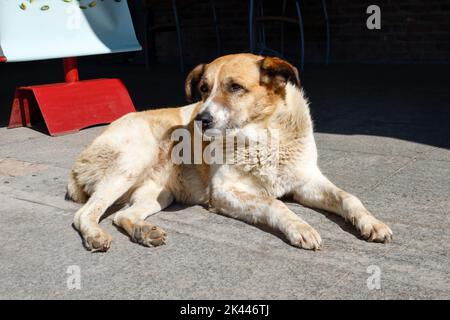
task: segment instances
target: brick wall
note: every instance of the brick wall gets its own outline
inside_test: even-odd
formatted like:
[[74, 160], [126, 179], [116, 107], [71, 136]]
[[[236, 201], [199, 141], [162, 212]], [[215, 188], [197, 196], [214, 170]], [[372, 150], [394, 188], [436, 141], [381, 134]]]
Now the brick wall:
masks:
[[[332, 23], [333, 37], [333, 56], [337, 61], [386, 62], [450, 62], [450, 1], [424, 0], [380, 0], [372, 1], [350, 0], [342, 0], [340, 1], [330, 1], [330, 16]], [[368, 30], [365, 25], [366, 18], [365, 9], [369, 4], [377, 4], [381, 9], [381, 30]]]
[[[331, 30], [331, 62], [344, 63], [450, 63], [450, 0], [439, 1], [435, 0], [334, 0], [327, 1]], [[217, 10], [221, 26], [223, 53], [239, 52], [248, 50], [248, 2], [244, 0], [216, 0]], [[301, 4], [305, 27], [305, 54], [307, 63], [324, 61], [325, 53], [325, 24], [320, 0], [302, 0]], [[185, 56], [189, 62], [195, 63], [209, 60], [217, 56], [214, 29], [204, 27], [199, 29], [186, 29], [183, 33]], [[208, 0], [204, 1], [179, 1], [179, 16], [183, 24], [207, 23], [212, 21]], [[177, 51], [175, 32], [156, 33], [155, 40], [157, 58], [161, 60], [176, 59]], [[289, 60], [298, 61], [298, 29], [294, 26], [285, 28], [285, 54]], [[372, 4], [377, 4], [381, 9], [381, 30], [368, 30], [366, 26], [366, 8]], [[266, 23], [267, 43], [271, 47], [279, 51], [280, 41], [280, 24]], [[165, 5], [156, 5], [154, 9], [154, 23], [169, 23], [173, 18], [171, 7]], [[281, 13], [281, 1], [264, 0], [265, 15], [275, 15]], [[292, 2], [288, 0], [288, 15], [295, 18], [295, 8]]]

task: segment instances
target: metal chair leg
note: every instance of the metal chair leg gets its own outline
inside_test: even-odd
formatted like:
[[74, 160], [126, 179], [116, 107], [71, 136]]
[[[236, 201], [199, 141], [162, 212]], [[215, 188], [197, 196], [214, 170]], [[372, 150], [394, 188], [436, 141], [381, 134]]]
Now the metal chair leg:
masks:
[[330, 27], [328, 13], [327, 14], [326, 0], [322, 0], [322, 3], [324, 14], [326, 26], [326, 60], [325, 58], [326, 65], [328, 65], [330, 61]]
[[[261, 49], [259, 50], [263, 51], [267, 48], [266, 43], [266, 39], [265, 26], [263, 22], [260, 26], [260, 37]], [[264, 9], [263, 4], [264, 6], [264, 0], [259, 0], [259, 14], [262, 18], [264, 15]]]
[[220, 56], [222, 55], [222, 49], [220, 31], [219, 26], [216, 9], [214, 0], [210, 0], [210, 3], [213, 17], [213, 21], [215, 30], [217, 46], [217, 55]]
[[145, 66], [146, 69], [149, 69], [149, 65], [150, 55], [148, 41], [148, 18], [149, 12], [147, 11], [145, 11], [143, 15], [143, 23], [144, 27], [143, 34], [143, 38], [142, 42], [144, 52]]
[[177, 37], [179, 53], [179, 60], [181, 72], [184, 72], [185, 68], [184, 65], [184, 61], [182, 43], [182, 39], [181, 28], [179, 20], [177, 11], [176, 0], [172, 0], [172, 6], [174, 17], [176, 28], [177, 33]]
[[304, 69], [304, 38], [303, 21], [301, 13], [300, 4], [298, 0], [296, 2], [296, 9], [298, 18], [300, 35], [300, 56], [301, 54], [300, 63], [300, 70], [303, 71]]
[[250, 52], [253, 53], [254, 53], [255, 48], [254, 47], [254, 0], [249, 0], [249, 42]]
[[[284, 34], [285, 26], [284, 22], [281, 22], [281, 30], [280, 47], [280, 52], [282, 56], [283, 58], [284, 56]], [[286, 11], [286, 0], [283, 0], [282, 5], [282, 17], [285, 17]]]
[[148, 31], [149, 11], [144, 5], [142, 1], [137, 1], [134, 7], [130, 7], [130, 10], [132, 10], [133, 22], [136, 31], [136, 35], [142, 47], [142, 52], [137, 52], [133, 60], [136, 63], [144, 63], [147, 70], [149, 66], [149, 60], [150, 52], [149, 54], [148, 35]]

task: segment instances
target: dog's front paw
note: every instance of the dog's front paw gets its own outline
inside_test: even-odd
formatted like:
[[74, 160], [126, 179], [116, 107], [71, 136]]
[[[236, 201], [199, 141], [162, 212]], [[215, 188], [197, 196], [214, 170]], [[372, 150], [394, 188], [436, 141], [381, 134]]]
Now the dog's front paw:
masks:
[[106, 252], [110, 247], [112, 241], [112, 237], [105, 231], [101, 229], [99, 229], [94, 231], [90, 231], [88, 235], [84, 238], [84, 243], [86, 248], [91, 251], [94, 252], [100, 251], [101, 252]]
[[165, 231], [160, 228], [149, 223], [145, 221], [135, 223], [131, 239], [135, 242], [148, 247], [153, 246], [157, 246], [165, 244], [165, 240], [167, 235]]
[[317, 250], [321, 248], [322, 240], [319, 234], [316, 230], [306, 223], [299, 222], [294, 224], [289, 228], [288, 232], [288, 236], [290, 243], [294, 246], [310, 250]]
[[381, 243], [390, 242], [392, 239], [393, 233], [387, 225], [381, 221], [370, 215], [366, 215], [356, 221], [356, 227], [364, 239], [370, 242], [383, 242]]

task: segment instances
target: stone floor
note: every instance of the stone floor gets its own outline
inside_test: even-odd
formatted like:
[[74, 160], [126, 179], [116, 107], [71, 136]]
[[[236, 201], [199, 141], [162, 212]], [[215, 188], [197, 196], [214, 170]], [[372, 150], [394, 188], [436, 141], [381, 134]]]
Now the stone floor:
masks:
[[[449, 66], [308, 66], [302, 78], [315, 121], [320, 166], [326, 175], [339, 186], [357, 195], [375, 215], [389, 224], [394, 232], [394, 242], [385, 245], [364, 242], [339, 218], [291, 203], [290, 207], [318, 230], [324, 242], [323, 250], [314, 252], [293, 248], [276, 236], [244, 223], [211, 213], [200, 207], [186, 207], [176, 204], [152, 217], [151, 221], [163, 227], [169, 234], [167, 245], [155, 248], [144, 248], [133, 243], [112, 225], [110, 216], [101, 223], [113, 235], [113, 245], [107, 253], [90, 253], [83, 248], [80, 238], [71, 226], [72, 217], [79, 205], [64, 200], [67, 175], [77, 153], [99, 133], [102, 127], [89, 128], [70, 135], [51, 137], [43, 131], [26, 128], [6, 129], [7, 111], [14, 85], [50, 82], [52, 76], [26, 74], [24, 66], [0, 65], [0, 101], [3, 106], [0, 134], [0, 299], [136, 299], [450, 299], [450, 93]], [[133, 66], [110, 68], [107, 64], [85, 69], [83, 76], [118, 75], [125, 80], [135, 104], [141, 106], [182, 104], [183, 76], [160, 66], [146, 70]], [[70, 286], [80, 270], [80, 289]], [[375, 284], [379, 274], [380, 289], [366, 284]]]

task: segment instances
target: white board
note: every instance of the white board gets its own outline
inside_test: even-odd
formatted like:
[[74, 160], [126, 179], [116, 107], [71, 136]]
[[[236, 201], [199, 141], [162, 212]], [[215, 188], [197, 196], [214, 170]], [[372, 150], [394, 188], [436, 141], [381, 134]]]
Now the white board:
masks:
[[[113, 0], [96, 1], [88, 0], [66, 0], [36, 0], [32, 1], [26, 0], [19, 1], [15, 0], [0, 0], [0, 54], [6, 57], [8, 62], [25, 61], [91, 55], [141, 50], [135, 34], [128, 6], [126, 0], [117, 1]], [[23, 3], [26, 7], [24, 10], [19, 6]], [[44, 10], [43, 6], [48, 6], [48, 10]], [[84, 5], [85, 9], [79, 7]]]

